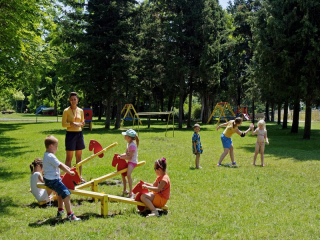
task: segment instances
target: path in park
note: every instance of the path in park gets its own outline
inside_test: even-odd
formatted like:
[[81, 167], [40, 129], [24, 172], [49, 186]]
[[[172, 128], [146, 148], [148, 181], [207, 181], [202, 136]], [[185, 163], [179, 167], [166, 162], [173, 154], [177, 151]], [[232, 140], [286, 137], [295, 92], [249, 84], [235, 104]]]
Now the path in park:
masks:
[[[57, 120], [40, 119], [35, 120], [37, 119], [12, 119], [0, 118], [0, 121], [32, 121], [37, 122], [35, 121], [40, 122], [44, 121], [49, 122], [57, 122]], [[61, 122], [61, 120], [58, 120], [58, 122]]]

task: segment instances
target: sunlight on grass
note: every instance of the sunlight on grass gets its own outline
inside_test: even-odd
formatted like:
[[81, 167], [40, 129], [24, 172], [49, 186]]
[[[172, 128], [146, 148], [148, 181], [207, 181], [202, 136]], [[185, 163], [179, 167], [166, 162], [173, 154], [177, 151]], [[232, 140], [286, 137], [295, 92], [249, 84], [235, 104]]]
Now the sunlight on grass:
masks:
[[[0, 210], [2, 218], [0, 225], [1, 239], [39, 239], [47, 235], [51, 238], [90, 239], [113, 239], [136, 238], [155, 239], [163, 238], [173, 239], [318, 239], [320, 215], [318, 211], [318, 178], [320, 167], [320, 122], [312, 123], [312, 131], [311, 140], [302, 140], [302, 128], [298, 134], [291, 134], [290, 129], [286, 130], [275, 124], [267, 124], [270, 145], [266, 146], [265, 157], [266, 167], [251, 166], [256, 138], [248, 135], [244, 139], [234, 135], [233, 140], [238, 168], [215, 167], [223, 150], [219, 139], [222, 130], [216, 131], [214, 125], [203, 125], [200, 132], [204, 152], [200, 159], [201, 170], [195, 170], [191, 146], [192, 129], [175, 129], [173, 138], [171, 126], [165, 138], [166, 122], [152, 121], [150, 130], [148, 127], [145, 119], [139, 131], [140, 142], [139, 153], [139, 161], [147, 161], [146, 165], [136, 168], [133, 173], [134, 184], [141, 180], [153, 182], [156, 176], [153, 170], [153, 162], [163, 156], [167, 158], [169, 175], [172, 183], [171, 198], [168, 203], [169, 209], [168, 214], [159, 218], [147, 219], [137, 213], [135, 206], [116, 202], [109, 202], [109, 218], [100, 217], [100, 203], [95, 203], [87, 198], [71, 195], [74, 212], [84, 220], [75, 224], [55, 219], [56, 207], [39, 207], [29, 190], [30, 186], [30, 174], [29, 165], [34, 158], [43, 156], [45, 135], [52, 134], [60, 140], [57, 156], [60, 161], [65, 162], [64, 140], [65, 132], [60, 123], [52, 122], [0, 122]], [[95, 120], [92, 131], [84, 129], [84, 137], [87, 148], [83, 152], [83, 159], [93, 154], [87, 150], [90, 139], [98, 140], [104, 148], [114, 142], [118, 142], [117, 146], [106, 152], [104, 158], [95, 158], [82, 166], [84, 179], [90, 180], [114, 171], [111, 162], [114, 153], [123, 153], [127, 145], [120, 132], [133, 126], [127, 121], [122, 129], [104, 130], [104, 122]], [[122, 189], [119, 176], [99, 185], [99, 191], [115, 195], [121, 195]], [[250, 123], [245, 122], [240, 129], [246, 129]], [[222, 164], [231, 163], [228, 155]], [[260, 165], [260, 154], [256, 163]]]

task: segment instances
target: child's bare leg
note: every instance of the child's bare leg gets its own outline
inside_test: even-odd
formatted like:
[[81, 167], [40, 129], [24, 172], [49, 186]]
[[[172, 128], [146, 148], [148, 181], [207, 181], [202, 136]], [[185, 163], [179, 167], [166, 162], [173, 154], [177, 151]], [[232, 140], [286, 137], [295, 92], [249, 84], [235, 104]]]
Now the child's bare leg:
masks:
[[234, 163], [234, 158], [233, 145], [231, 145], [230, 150], [230, 154], [231, 162]]
[[255, 165], [256, 159], [259, 152], [259, 145], [256, 141], [255, 150], [255, 152], [253, 160], [253, 165]]
[[[77, 150], [75, 151], [76, 163], [77, 163], [81, 162], [82, 150]], [[80, 166], [79, 169], [79, 174], [82, 179], [82, 166]]]
[[72, 212], [70, 200], [70, 195], [67, 196], [67, 197], [63, 199], [63, 201], [65, 205], [67, 213], [68, 213]]
[[261, 162], [261, 166], [264, 166], [264, 152], [265, 146], [263, 143], [260, 147]]
[[63, 201], [61, 196], [58, 196], [57, 201], [58, 199], [58, 209], [62, 209], [63, 207]]
[[199, 166], [200, 154], [197, 154], [196, 157], [195, 162], [196, 168], [199, 168]]
[[127, 192], [126, 191], [126, 177], [121, 174], [123, 183], [123, 193]]
[[221, 164], [221, 163], [227, 154], [228, 154], [229, 150], [228, 148], [224, 148], [224, 151], [221, 155], [219, 160], [219, 164]]
[[128, 180], [129, 188], [129, 193], [132, 194], [132, 181], [133, 183], [132, 179], [131, 174], [134, 168], [131, 164], [128, 164], [127, 176]]
[[149, 192], [150, 193], [142, 194], [140, 199], [151, 211], [155, 211], [156, 209], [153, 204], [154, 203], [152, 203], [155, 196], [153, 193]]

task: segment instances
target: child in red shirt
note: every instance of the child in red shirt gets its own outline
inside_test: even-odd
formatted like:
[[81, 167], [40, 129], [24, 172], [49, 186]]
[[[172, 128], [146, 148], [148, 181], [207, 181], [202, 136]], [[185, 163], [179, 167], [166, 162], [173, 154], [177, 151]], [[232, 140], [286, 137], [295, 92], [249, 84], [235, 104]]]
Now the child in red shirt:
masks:
[[165, 158], [161, 158], [163, 159], [158, 159], [154, 164], [154, 169], [157, 176], [158, 176], [153, 184], [146, 183], [141, 186], [146, 189], [153, 191], [148, 193], [144, 194], [141, 195], [141, 201], [146, 204], [147, 207], [151, 210], [151, 214], [147, 214], [149, 215], [146, 217], [159, 216], [159, 213], [156, 208], [157, 207], [159, 208], [165, 206], [167, 201], [170, 197], [170, 179], [166, 172], [167, 163]]

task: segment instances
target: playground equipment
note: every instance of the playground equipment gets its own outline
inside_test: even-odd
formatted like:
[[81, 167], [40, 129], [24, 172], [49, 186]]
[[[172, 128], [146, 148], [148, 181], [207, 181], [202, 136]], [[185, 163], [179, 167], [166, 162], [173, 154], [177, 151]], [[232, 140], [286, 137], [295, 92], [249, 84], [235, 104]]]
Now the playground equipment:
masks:
[[77, 185], [81, 183], [81, 179], [75, 167], [73, 168], [71, 168], [70, 171], [74, 171], [75, 173], [75, 175], [73, 176], [67, 173], [65, 173], [62, 177], [61, 175], [61, 180], [64, 185], [69, 189], [75, 190], [75, 185]]
[[[94, 154], [95, 154], [103, 150], [103, 149], [100, 143], [94, 140], [90, 140], [89, 147], [89, 151], [90, 151], [94, 150]], [[98, 156], [101, 158], [105, 155], [103, 153]]]
[[246, 106], [241, 106], [239, 107], [238, 105], [238, 108], [236, 112], [236, 116], [239, 117], [237, 116], [241, 116], [247, 120], [250, 120], [250, 117], [247, 111], [248, 109], [248, 107]]
[[[149, 192], [149, 190], [147, 189], [143, 189], [142, 186], [144, 183], [144, 182], [140, 180], [141, 181], [137, 184], [136, 185], [132, 190], [133, 193], [138, 195], [135, 196], [135, 201], [140, 201], [141, 203], [141, 195]], [[144, 211], [145, 207], [143, 206], [139, 206], [139, 205], [137, 206], [138, 210], [143, 211]]]
[[[217, 124], [221, 123], [220, 122], [220, 120], [225, 120], [227, 123], [229, 119], [230, 120], [237, 118], [230, 106], [228, 102], [219, 102], [221, 103], [217, 103], [214, 109], [207, 122], [207, 124], [209, 123], [211, 119], [218, 120]], [[225, 110], [228, 109], [230, 111], [231, 115], [232, 116], [226, 116], [225, 114]], [[214, 113], [219, 109], [220, 111], [220, 116], [214, 116]]]
[[84, 127], [88, 127], [90, 130], [91, 132], [92, 130], [92, 108], [83, 108], [85, 123]]
[[[163, 115], [168, 115], [166, 130], [165, 136], [167, 136], [168, 125], [169, 123], [171, 114], [172, 114], [173, 138], [174, 136], [174, 115], [172, 111], [168, 112], [138, 112], [138, 114], [132, 104], [125, 104], [124, 108], [122, 109], [121, 114], [121, 116], [123, 112], [125, 112], [124, 116], [122, 119], [121, 126], [125, 120], [132, 120], [134, 126], [134, 121], [137, 120], [138, 120], [138, 134], [139, 132], [139, 125], [142, 125], [142, 123], [140, 119], [140, 116], [144, 116]], [[131, 116], [129, 117], [128, 118], [128, 113]]]
[[[82, 196], [89, 197], [93, 198], [96, 203], [99, 199], [101, 203], [101, 215], [105, 217], [108, 215], [108, 202], [111, 201], [123, 202], [124, 203], [131, 204], [139, 206], [146, 207], [146, 205], [140, 201], [137, 201], [130, 198], [121, 197], [98, 192], [98, 184], [101, 182], [118, 175], [127, 172], [127, 168], [114, 172], [108, 174], [97, 178], [87, 182], [80, 185], [75, 185], [72, 178], [69, 178], [67, 185], [71, 187], [69, 189], [72, 194]], [[86, 162], [92, 159], [97, 156], [101, 155], [102, 153], [118, 144], [114, 143], [103, 149], [99, 151], [99, 143], [92, 139], [92, 145], [97, 146], [97, 150], [94, 150], [95, 153], [89, 157], [76, 164], [75, 171], [79, 172], [79, 167]], [[38, 183], [36, 187], [44, 189], [50, 189], [42, 183]], [[135, 166], [138, 167], [143, 165], [147, 162], [141, 161]], [[81, 190], [87, 187], [91, 187], [91, 191]], [[169, 207], [165, 206], [160, 209], [168, 210]], [[91, 150], [96, 148], [92, 147]], [[115, 155], [114, 158], [115, 160]]]
[[[118, 143], [116, 142], [112, 144], [98, 152], [93, 154], [94, 155], [89, 156], [88, 158], [84, 159], [75, 165], [77, 171], [79, 172], [79, 170], [80, 166], [81, 166], [85, 163], [89, 161], [97, 156], [99, 156], [109, 149], [117, 145]], [[89, 145], [89, 151], [90, 149], [90, 143]], [[101, 146], [100, 143], [99, 145]], [[97, 145], [98, 147], [98, 144]]]
[[[118, 156], [120, 155], [116, 154], [115, 154], [113, 158], [112, 165], [114, 167], [118, 166], [117, 167], [117, 171], [119, 171], [128, 167], [128, 163], [123, 159], [120, 159]], [[123, 175], [121, 176], [127, 176], [127, 173], [125, 172], [121, 174]]]
[[[122, 126], [123, 124], [123, 122], [129, 120], [133, 121], [133, 125], [134, 125], [134, 121], [137, 120], [139, 121], [138, 124], [139, 126], [139, 123], [142, 125], [142, 123], [138, 116], [136, 111], [133, 105], [131, 104], [125, 104], [125, 105], [122, 110], [121, 112], [121, 116], [125, 111], [125, 113], [122, 119], [121, 124]], [[135, 118], [135, 116], [136, 114], [137, 118]], [[129, 113], [130, 117], [128, 115]]]

